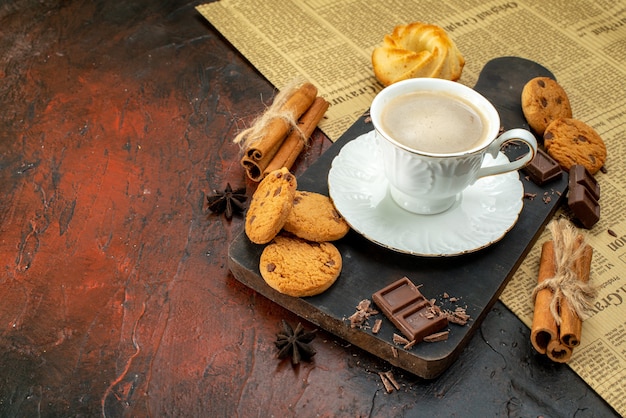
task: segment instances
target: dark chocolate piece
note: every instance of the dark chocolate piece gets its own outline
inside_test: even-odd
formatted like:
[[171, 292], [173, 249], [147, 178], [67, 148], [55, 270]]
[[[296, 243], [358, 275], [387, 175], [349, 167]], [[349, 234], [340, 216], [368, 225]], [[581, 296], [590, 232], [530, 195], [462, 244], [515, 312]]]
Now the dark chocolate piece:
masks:
[[420, 342], [426, 336], [435, 333], [448, 325], [448, 321], [446, 317], [421, 294], [418, 289], [407, 277], [403, 278], [378, 291], [372, 295], [372, 299], [389, 320], [411, 341]]
[[600, 197], [600, 188], [594, 177], [581, 165], [573, 165], [569, 171], [569, 184], [568, 205], [575, 219], [579, 221], [583, 227], [589, 229], [600, 219], [600, 207], [598, 200]]
[[592, 195], [596, 200], [600, 200], [600, 186], [597, 182], [594, 176], [587, 171], [583, 165], [573, 165], [569, 171], [569, 189], [576, 187], [576, 184], [580, 184], [581, 186], [586, 188]]
[[559, 164], [550, 156], [544, 151], [538, 148], [537, 153], [527, 166], [522, 169], [530, 178], [533, 182], [540, 186], [550, 181], [560, 178], [562, 175], [562, 170]]

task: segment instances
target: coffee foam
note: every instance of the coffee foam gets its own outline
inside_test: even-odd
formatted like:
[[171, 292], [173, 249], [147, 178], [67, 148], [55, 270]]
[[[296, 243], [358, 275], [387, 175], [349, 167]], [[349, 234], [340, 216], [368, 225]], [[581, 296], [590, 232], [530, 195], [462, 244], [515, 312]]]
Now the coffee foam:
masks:
[[406, 147], [415, 151], [436, 154], [453, 154], [479, 148], [489, 143], [489, 123], [486, 115], [468, 101], [453, 95], [436, 91], [424, 91], [407, 93], [391, 99], [382, 109], [380, 119], [380, 127], [387, 136]]

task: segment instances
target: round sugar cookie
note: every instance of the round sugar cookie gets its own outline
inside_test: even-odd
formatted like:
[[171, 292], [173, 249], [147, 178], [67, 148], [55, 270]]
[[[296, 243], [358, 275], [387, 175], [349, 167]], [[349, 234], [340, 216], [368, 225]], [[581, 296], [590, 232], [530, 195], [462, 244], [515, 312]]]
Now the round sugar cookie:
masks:
[[567, 118], [562, 118], [554, 121], [548, 125], [543, 136], [545, 148], [549, 155], [561, 165], [565, 170], [569, 170], [572, 166], [578, 164], [582, 165], [593, 175], [604, 165], [607, 155], [606, 147], [600, 135], [591, 127], [580, 120]]
[[257, 244], [265, 244], [272, 240], [282, 228], [293, 206], [293, 201], [297, 185], [296, 177], [290, 173], [288, 169], [283, 167], [283, 168], [270, 172], [266, 176], [259, 184], [257, 189], [253, 195], [246, 215], [245, 226], [245, 230], [246, 234], [251, 241]]
[[304, 297], [317, 295], [325, 291], [337, 280], [342, 268], [342, 259], [338, 249], [332, 243], [326, 242], [319, 243], [282, 235], [278, 235], [264, 249], [261, 255], [259, 267], [261, 275], [269, 286], [281, 293], [296, 297]]
[[564, 89], [554, 80], [548, 77], [535, 77], [526, 83], [522, 91], [521, 100], [523, 113], [529, 125], [536, 133], [542, 136], [548, 124], [559, 118], [572, 118], [572, 112], [570, 102]]
[[346, 235], [349, 230], [349, 226], [345, 220], [337, 211], [329, 197], [318, 193], [296, 190], [292, 209], [285, 223], [283, 229], [301, 238], [312, 241], [320, 242], [337, 240]]

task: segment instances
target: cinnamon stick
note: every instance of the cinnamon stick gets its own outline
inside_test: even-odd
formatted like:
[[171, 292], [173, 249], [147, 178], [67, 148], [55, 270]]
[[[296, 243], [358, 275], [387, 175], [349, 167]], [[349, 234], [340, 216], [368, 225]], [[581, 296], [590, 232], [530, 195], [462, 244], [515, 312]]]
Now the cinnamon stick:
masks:
[[289, 119], [297, 121], [311, 106], [317, 95], [317, 88], [312, 84], [307, 82], [294, 91], [292, 95], [288, 97], [275, 116], [271, 115], [269, 119], [263, 122], [263, 133], [259, 140], [255, 141], [249, 145], [242, 156], [241, 163], [248, 173], [250, 178], [256, 181], [260, 181], [264, 170], [278, 151], [293, 126]]
[[[550, 341], [558, 341], [558, 328], [554, 318], [550, 310], [550, 305], [553, 293], [549, 288], [544, 288], [537, 292], [535, 299], [533, 319], [531, 329], [531, 342], [536, 351], [542, 354], [546, 354]], [[553, 241], [546, 241], [542, 246], [538, 277], [538, 283], [550, 278], [554, 277], [556, 271]]]
[[[559, 332], [562, 343], [573, 349], [580, 344], [582, 328], [582, 321], [570, 306], [565, 297], [561, 303], [560, 313], [561, 315], [561, 323]], [[575, 260], [574, 267], [575, 272], [578, 279], [586, 284], [589, 280], [593, 250], [591, 246], [585, 244], [580, 257]], [[583, 241], [582, 235], [579, 235], [576, 242], [578, 250]]]
[[263, 176], [272, 171], [284, 167], [290, 169], [293, 164], [304, 148], [306, 139], [310, 137], [329, 107], [329, 103], [322, 97], [317, 97], [309, 109], [302, 115], [297, 126], [301, 132], [294, 130], [290, 133], [281, 145], [278, 151], [267, 166], [263, 171]]
[[546, 353], [547, 357], [551, 359], [552, 361], [562, 363], [566, 363], [571, 358], [572, 354], [572, 348], [567, 346], [559, 339], [555, 339], [550, 341], [547, 346]]

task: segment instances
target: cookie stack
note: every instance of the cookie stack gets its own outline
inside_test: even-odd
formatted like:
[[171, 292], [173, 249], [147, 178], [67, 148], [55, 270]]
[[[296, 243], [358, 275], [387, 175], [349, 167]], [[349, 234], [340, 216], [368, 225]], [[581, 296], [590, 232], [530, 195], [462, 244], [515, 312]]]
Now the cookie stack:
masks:
[[255, 244], [267, 244], [260, 256], [260, 274], [269, 286], [281, 293], [296, 297], [313, 296], [326, 290], [337, 280], [342, 268], [342, 260], [340, 252], [331, 242], [339, 239], [346, 235], [350, 227], [338, 213], [329, 197], [316, 193], [298, 190], [296, 177], [283, 167], [268, 174], [260, 183], [252, 198], [245, 220], [245, 232], [249, 239]]
[[[572, 218], [588, 230], [600, 219], [599, 187], [588, 187], [589, 184], [597, 186], [594, 176], [604, 166], [607, 156], [607, 149], [601, 137], [593, 128], [582, 121], [573, 118], [571, 105], [565, 90], [553, 79], [546, 77], [536, 77], [527, 82], [523, 88], [521, 97], [523, 113], [531, 129], [541, 137], [547, 155], [544, 154], [546, 161], [551, 157], [553, 165], [558, 169], [558, 165], [570, 174], [568, 206], [572, 214]], [[540, 152], [536, 158], [543, 158]], [[551, 178], [560, 177], [559, 173]], [[584, 179], [579, 181], [574, 179]]]
[[606, 160], [607, 154], [606, 146], [598, 133], [590, 126], [572, 116], [572, 110], [569, 99], [564, 89], [554, 80], [548, 77], [536, 77], [527, 82], [522, 91], [521, 99], [523, 113], [531, 129], [543, 139], [546, 152], [568, 172], [573, 165], [583, 165], [592, 176], [602, 168]]

